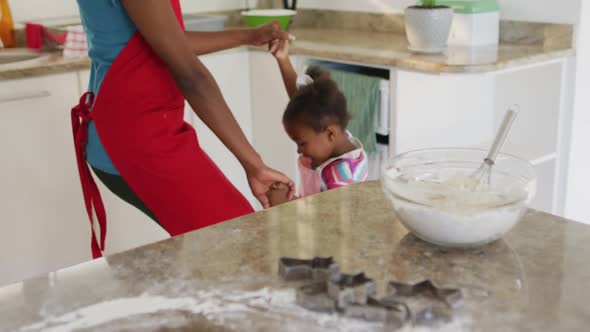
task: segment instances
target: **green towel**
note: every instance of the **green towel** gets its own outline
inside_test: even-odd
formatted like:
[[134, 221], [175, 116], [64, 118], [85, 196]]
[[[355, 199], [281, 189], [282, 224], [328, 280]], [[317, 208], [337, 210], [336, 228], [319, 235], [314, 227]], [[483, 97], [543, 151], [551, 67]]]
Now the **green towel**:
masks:
[[360, 140], [364, 147], [366, 152], [376, 152], [376, 137], [375, 118], [380, 106], [380, 84], [381, 78], [337, 70], [329, 70], [332, 77], [337, 83], [347, 100], [348, 110], [352, 116], [347, 129], [357, 138]]

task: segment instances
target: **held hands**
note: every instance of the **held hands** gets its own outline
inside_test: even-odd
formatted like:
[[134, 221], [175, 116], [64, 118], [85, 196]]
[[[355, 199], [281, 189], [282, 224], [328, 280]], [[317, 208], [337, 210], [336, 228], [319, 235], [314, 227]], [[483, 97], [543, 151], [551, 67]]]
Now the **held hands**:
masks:
[[269, 201], [271, 207], [281, 204], [285, 203], [298, 198], [297, 196], [290, 196], [290, 188], [286, 185], [282, 183], [276, 183], [272, 185], [271, 190], [267, 194]]
[[281, 184], [287, 199], [291, 199], [293, 197], [295, 190], [294, 182], [285, 175], [263, 164], [262, 165], [246, 171], [248, 182], [253, 193], [263, 206], [265, 208], [271, 207], [268, 194], [278, 185], [277, 183]]
[[[261, 46], [270, 43], [274, 41], [281, 41], [294, 40], [295, 38], [294, 36], [286, 32], [282, 31], [277, 21], [273, 21], [254, 29], [250, 30], [251, 32], [250, 44], [254, 46]], [[271, 48], [271, 53], [275, 50]]]
[[287, 40], [280, 40], [276, 39], [278, 40], [274, 40], [269, 43], [269, 50], [277, 60], [284, 60], [289, 57], [288, 56], [289, 46], [289, 41]]

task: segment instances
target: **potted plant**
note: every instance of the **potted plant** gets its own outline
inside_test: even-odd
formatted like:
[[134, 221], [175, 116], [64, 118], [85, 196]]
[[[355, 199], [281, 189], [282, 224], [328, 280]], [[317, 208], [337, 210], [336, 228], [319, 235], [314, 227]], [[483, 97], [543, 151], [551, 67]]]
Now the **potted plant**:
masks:
[[405, 28], [410, 50], [422, 53], [438, 53], [442, 52], [446, 49], [452, 21], [453, 14], [453, 10], [450, 6], [437, 5], [437, 0], [422, 0], [416, 5], [405, 8]]

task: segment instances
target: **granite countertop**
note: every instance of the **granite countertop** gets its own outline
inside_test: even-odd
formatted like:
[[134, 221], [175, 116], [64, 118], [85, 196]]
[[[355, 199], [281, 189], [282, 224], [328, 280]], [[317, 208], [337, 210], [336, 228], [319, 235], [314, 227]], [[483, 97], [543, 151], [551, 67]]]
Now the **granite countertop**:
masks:
[[64, 58], [61, 51], [54, 51], [48, 54], [49, 56], [38, 61], [28, 62], [24, 64], [16, 64], [8, 66], [0, 66], [0, 81], [13, 79], [28, 78], [45, 75], [57, 74], [62, 73], [89, 69], [91, 63], [90, 59], [86, 57], [82, 58], [76, 58], [68, 59]]
[[408, 44], [405, 34], [400, 33], [366, 32], [339, 30], [298, 28], [291, 31], [297, 38], [291, 50], [293, 54], [367, 64], [426, 72], [437, 73], [447, 72], [460, 73], [488, 72], [507, 68], [533, 64], [563, 57], [574, 54], [573, 48], [566, 43], [516, 42], [501, 42], [498, 47], [485, 47], [469, 48], [453, 46], [449, 46], [444, 53], [431, 55], [414, 53], [408, 50]]
[[[432, 73], [450, 72], [459, 73], [488, 72], [513, 67], [528, 65], [568, 56], [575, 54], [571, 44], [571, 26], [540, 25], [528, 27], [529, 30], [542, 31], [538, 36], [520, 32], [503, 42], [496, 48], [487, 47], [470, 49], [450, 46], [445, 53], [436, 55], [415, 54], [409, 51], [404, 31], [377, 31], [346, 29], [339, 29], [332, 27], [295, 26], [290, 30], [297, 38], [290, 51], [298, 55], [378, 66], [399, 68]], [[30, 77], [47, 74], [86, 69], [90, 63], [88, 59], [65, 59], [57, 53], [49, 60], [13, 68], [0, 69], [0, 80]]]
[[344, 273], [363, 272], [377, 281], [381, 292], [386, 281], [415, 282], [430, 278], [441, 286], [462, 288], [465, 299], [463, 307], [456, 312], [453, 320], [437, 328], [450, 331], [472, 330], [485, 331], [581, 331], [590, 326], [590, 306], [586, 305], [590, 294], [590, 227], [543, 213], [529, 211], [522, 222], [503, 239], [481, 248], [465, 250], [440, 249], [416, 239], [398, 222], [378, 182], [369, 182], [327, 192], [160, 242], [0, 288], [0, 331], [57, 331], [79, 329], [86, 331], [135, 330], [226, 331], [313, 331], [341, 329], [347, 331], [387, 331], [388, 327], [326, 314], [311, 313], [295, 305], [293, 286], [281, 280], [277, 274], [279, 258], [283, 256], [306, 258], [317, 256], [334, 256]]

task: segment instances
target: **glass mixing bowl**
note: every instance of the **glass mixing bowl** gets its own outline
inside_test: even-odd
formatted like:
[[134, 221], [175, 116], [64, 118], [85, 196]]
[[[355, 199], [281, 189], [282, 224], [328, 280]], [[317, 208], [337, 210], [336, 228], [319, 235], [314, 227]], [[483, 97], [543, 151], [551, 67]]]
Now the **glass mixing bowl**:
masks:
[[536, 192], [536, 175], [531, 163], [517, 157], [506, 154], [499, 154], [489, 174], [490, 183], [479, 188], [473, 186], [470, 177], [481, 164], [488, 151], [475, 149], [445, 148], [412, 151], [396, 156], [385, 165], [382, 173], [383, 187], [400, 221], [416, 236], [426, 241], [437, 245], [455, 247], [469, 247], [482, 245], [498, 239], [512, 229], [521, 220]]

